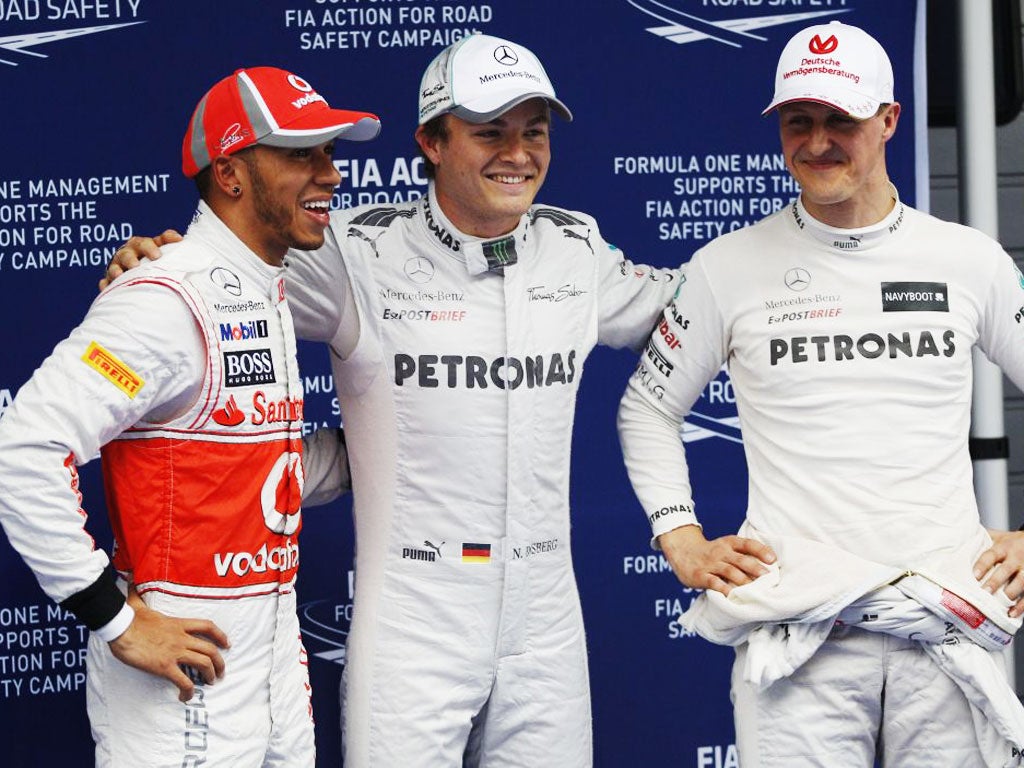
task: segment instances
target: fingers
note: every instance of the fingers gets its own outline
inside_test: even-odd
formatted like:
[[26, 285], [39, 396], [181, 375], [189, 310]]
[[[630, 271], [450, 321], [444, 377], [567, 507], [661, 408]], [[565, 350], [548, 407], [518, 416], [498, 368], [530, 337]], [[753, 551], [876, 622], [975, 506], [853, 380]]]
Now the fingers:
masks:
[[197, 657], [201, 659], [201, 663], [197, 664], [183, 659], [183, 663], [188, 663], [201, 671], [206, 682], [211, 683], [223, 676], [225, 668], [225, 663], [222, 656], [217, 647], [211, 642], [201, 637], [194, 637], [195, 642], [190, 648], [188, 654], [189, 658]]
[[975, 563], [973, 570], [974, 579], [980, 580], [990, 571], [997, 561], [997, 556], [993, 549], [989, 549], [984, 552]]
[[223, 674], [224, 665], [219, 653], [214, 650], [212, 656], [205, 650], [191, 650], [182, 654], [179, 660], [180, 663], [192, 668], [205, 683], [209, 685], [215, 683]]
[[742, 552], [755, 558], [763, 563], [771, 564], [776, 561], [776, 556], [773, 550], [768, 545], [754, 539], [735, 537], [738, 540], [733, 544], [734, 548], [737, 552]]
[[191, 700], [194, 695], [195, 690], [195, 686], [191, 679], [177, 666], [176, 666], [163, 675], [174, 684], [179, 690], [178, 700], [184, 703]]
[[176, 242], [183, 240], [183, 236], [174, 229], [168, 229], [152, 240], [158, 246], [160, 246]]
[[216, 624], [208, 620], [184, 620], [185, 631], [193, 635], [202, 636], [220, 648], [230, 648], [230, 643], [228, 637]]
[[732, 589], [729, 583], [723, 579], [715, 575], [710, 575], [706, 581], [704, 589], [721, 592], [723, 595], [728, 596]]

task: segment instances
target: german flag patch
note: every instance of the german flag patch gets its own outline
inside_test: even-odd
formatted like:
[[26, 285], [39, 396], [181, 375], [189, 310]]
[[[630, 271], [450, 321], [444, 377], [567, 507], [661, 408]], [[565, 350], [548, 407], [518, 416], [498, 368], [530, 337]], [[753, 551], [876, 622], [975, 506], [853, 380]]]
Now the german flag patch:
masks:
[[491, 545], [480, 543], [463, 543], [462, 548], [462, 561], [474, 563], [486, 563], [490, 561], [491, 555]]

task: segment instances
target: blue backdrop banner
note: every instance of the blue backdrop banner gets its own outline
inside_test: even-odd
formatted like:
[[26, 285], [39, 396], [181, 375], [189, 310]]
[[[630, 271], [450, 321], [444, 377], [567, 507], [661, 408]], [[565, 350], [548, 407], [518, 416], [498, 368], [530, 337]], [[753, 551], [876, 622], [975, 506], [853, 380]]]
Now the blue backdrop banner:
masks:
[[[373, 110], [383, 119], [382, 135], [366, 145], [340, 142], [335, 162], [343, 177], [333, 207], [412, 200], [425, 192], [427, 182], [413, 142], [420, 75], [440, 48], [476, 30], [522, 42], [537, 53], [576, 120], [553, 125], [553, 163], [539, 201], [596, 215], [604, 236], [637, 262], [677, 266], [705, 242], [781, 208], [798, 193], [779, 154], [777, 119], [759, 115], [771, 98], [776, 59], [787, 39], [801, 27], [834, 19], [864, 27], [890, 51], [902, 124], [889, 149], [889, 170], [903, 200], [913, 205], [918, 181], [926, 176], [922, 106], [923, 10], [916, 0], [608, 0], [597, 4], [559, 0], [216, 0], [0, 0], [0, 91], [8, 148], [0, 172], [0, 333], [0, 416], [37, 365], [84, 315], [112, 251], [130, 235], [186, 227], [196, 202], [195, 188], [180, 172], [180, 143], [193, 106], [210, 85], [240, 66], [275, 65], [296, 71], [314, 83], [334, 106]], [[578, 405], [574, 444], [573, 549], [589, 639], [596, 766], [736, 767], [727, 679], [732, 652], [687, 635], [673, 620], [693, 599], [649, 545], [649, 528], [626, 480], [614, 426], [617, 404], [636, 359], [629, 353], [599, 349], [588, 362]], [[0, 548], [0, 718], [5, 766], [90, 766], [94, 761], [84, 703], [85, 629], [46, 598], [5, 538]], [[339, 685], [353, 592], [351, 503], [347, 500], [306, 511], [299, 596], [301, 625], [311, 658], [319, 767], [340, 766]], [[711, 535], [734, 531], [742, 517], [746, 496], [745, 463], [730, 379], [724, 370], [707, 388], [683, 430], [702, 517]], [[324, 347], [300, 344], [309, 430], [339, 423], [341, 415]], [[110, 542], [97, 460], [82, 468], [82, 486], [90, 530], [103, 547]], [[0, 491], [19, 479], [4, 477]]]

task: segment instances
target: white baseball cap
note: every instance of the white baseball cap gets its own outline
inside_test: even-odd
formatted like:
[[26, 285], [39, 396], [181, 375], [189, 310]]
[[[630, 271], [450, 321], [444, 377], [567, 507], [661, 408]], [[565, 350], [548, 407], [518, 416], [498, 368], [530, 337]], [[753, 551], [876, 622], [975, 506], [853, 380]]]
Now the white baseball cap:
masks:
[[444, 49], [428, 66], [421, 81], [419, 99], [419, 123], [423, 124], [435, 117], [449, 112], [470, 123], [487, 123], [525, 100], [539, 97], [545, 99], [554, 111], [567, 120], [572, 120], [572, 113], [556, 96], [552, 85], [538, 58], [525, 46], [500, 38], [476, 33], [463, 38]]
[[810, 26], [793, 36], [782, 51], [776, 73], [774, 98], [762, 114], [766, 114], [783, 104], [796, 101], [811, 101], [825, 104], [858, 119], [871, 118], [881, 105], [894, 102], [894, 77], [890, 60], [880, 44], [860, 28], [833, 21], [828, 24]]

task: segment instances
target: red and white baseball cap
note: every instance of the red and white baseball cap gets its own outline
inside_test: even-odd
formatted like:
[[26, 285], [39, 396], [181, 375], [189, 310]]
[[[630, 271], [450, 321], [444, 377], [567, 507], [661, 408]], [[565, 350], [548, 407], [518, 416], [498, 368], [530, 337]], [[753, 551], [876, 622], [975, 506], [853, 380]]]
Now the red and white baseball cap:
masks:
[[428, 66], [421, 81], [419, 100], [419, 123], [423, 124], [435, 117], [449, 112], [470, 123], [486, 123], [526, 100], [537, 97], [544, 98], [555, 112], [571, 122], [572, 113], [555, 95], [554, 89], [540, 61], [530, 50], [521, 45], [501, 38], [476, 33], [465, 37], [444, 49]]
[[810, 101], [825, 104], [859, 119], [871, 118], [881, 105], [894, 102], [894, 76], [889, 58], [880, 44], [860, 28], [833, 21], [828, 24], [811, 26], [795, 34], [786, 45], [779, 59], [776, 76], [774, 97], [762, 114], [766, 114], [783, 104], [796, 101]]
[[254, 144], [282, 147], [312, 147], [336, 137], [356, 141], [374, 139], [380, 131], [380, 121], [376, 115], [366, 112], [334, 109], [306, 80], [290, 72], [272, 67], [253, 67], [239, 70], [215, 84], [201, 99], [192, 116], [182, 146], [182, 168], [186, 177], [194, 177], [218, 156], [229, 155]]

